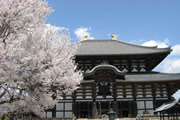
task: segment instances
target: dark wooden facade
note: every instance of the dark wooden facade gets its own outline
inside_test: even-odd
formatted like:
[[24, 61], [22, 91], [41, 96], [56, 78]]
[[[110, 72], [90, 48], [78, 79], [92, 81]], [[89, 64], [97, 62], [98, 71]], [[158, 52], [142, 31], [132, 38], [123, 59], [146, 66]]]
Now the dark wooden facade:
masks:
[[[74, 115], [77, 118], [95, 118], [100, 117], [104, 114], [108, 114], [109, 111], [112, 110], [116, 113], [116, 117], [120, 118], [123, 117], [136, 117], [138, 113], [141, 116], [145, 114], [154, 115], [154, 110], [163, 103], [172, 100], [172, 95], [176, 90], [180, 88], [180, 74], [169, 74], [154, 72], [152, 71], [172, 50], [168, 48], [161, 51], [159, 51], [163, 49], [143, 47], [115, 41], [111, 40], [103, 41], [103, 45], [100, 39], [98, 44], [102, 44], [98, 47], [102, 48], [102, 52], [94, 48], [90, 48], [89, 51], [99, 51], [92, 53], [88, 53], [88, 48], [83, 54], [83, 44], [91, 44], [97, 40], [93, 41], [90, 41], [91, 43], [82, 42], [80, 49], [77, 53], [75, 61], [78, 65], [78, 69], [83, 71], [84, 77], [78, 89], [73, 93], [69, 95], [64, 95], [64, 99], [56, 105], [53, 111], [47, 112], [47, 117], [68, 118], [72, 118]], [[110, 47], [110, 52], [117, 48], [117, 51], [110, 53], [106, 54], [106, 53], [102, 45], [107, 46], [107, 42], [113, 45], [117, 45], [128, 48], [125, 52], [117, 53], [119, 48]], [[130, 49], [132, 49], [138, 50], [133, 53]], [[151, 52], [147, 52], [150, 48]], [[142, 48], [142, 53], [137, 53], [141, 51]], [[146, 52], [143, 53], [144, 48]]]

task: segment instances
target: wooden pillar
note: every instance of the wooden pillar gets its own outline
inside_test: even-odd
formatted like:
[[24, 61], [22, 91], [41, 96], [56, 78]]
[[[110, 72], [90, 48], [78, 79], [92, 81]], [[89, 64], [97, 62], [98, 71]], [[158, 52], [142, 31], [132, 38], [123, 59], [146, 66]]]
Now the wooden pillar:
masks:
[[140, 62], [138, 57], [137, 59], [137, 69], [139, 73], [140, 71]]
[[80, 109], [81, 111], [80, 107], [80, 105], [81, 107], [80, 102], [78, 102], [78, 109], [79, 107], [78, 112], [78, 118], [80, 118]]
[[[93, 99], [92, 106], [92, 116], [95, 120], [96, 116], [95, 114], [94, 116], [95, 109], [97, 109], [93, 107], [98, 107], [94, 104], [96, 104], [96, 83], [95, 83], [93, 84], [92, 85], [92, 95]], [[95, 79], [95, 76], [94, 77]]]
[[163, 120], [165, 120], [164, 115], [164, 110], [163, 113]]
[[129, 106], [129, 113], [128, 117], [131, 117], [131, 101], [128, 102]]
[[[143, 98], [145, 98], [146, 94], [145, 84], [142, 84], [142, 86]], [[144, 102], [144, 104], [145, 104], [145, 103]], [[145, 108], [146, 108], [146, 107], [145, 106]]]
[[148, 73], [149, 71], [149, 67], [150, 63], [149, 65], [150, 61], [149, 57], [146, 57], [145, 64], [145, 68]]
[[136, 91], [137, 87], [136, 84], [132, 84], [133, 88], [133, 100], [136, 101], [136, 93], [137, 89]]
[[167, 85], [167, 88], [168, 100], [171, 101], [171, 96], [172, 90], [172, 86], [169, 82]]
[[113, 104], [113, 108], [115, 112], [116, 116], [117, 116], [118, 111], [117, 110], [117, 101], [114, 101]]
[[88, 101], [88, 120], [90, 117], [90, 113], [89, 115], [90, 112], [89, 107], [89, 103]]
[[152, 90], [153, 102], [153, 110], [155, 110], [156, 104], [156, 92], [155, 94], [156, 89], [156, 85], [152, 83]]
[[86, 71], [85, 64], [85, 60], [83, 60], [83, 71]]
[[173, 120], [175, 120], [174, 112], [174, 108], [172, 111], [173, 116]]
[[178, 120], [178, 113], [176, 111], [176, 120]]
[[82, 89], [82, 96], [84, 100], [86, 96], [85, 95], [85, 86], [83, 84]]
[[122, 59], [121, 58], [119, 59], [120, 63], [120, 68], [119, 68], [121, 72], [123, 68], [122, 63]]
[[109, 58], [109, 63], [110, 65], [114, 65], [113, 62], [113, 58]]
[[75, 111], [77, 110], [75, 110], [76, 106], [75, 108], [75, 102], [73, 100], [72, 105], [72, 113], [75, 117], [76, 115]]
[[109, 101], [109, 111], [110, 111], [112, 107], [111, 108], [112, 101]]
[[101, 108], [101, 102], [99, 100], [99, 109], [98, 113], [99, 111], [99, 115], [100, 117], [102, 113]]
[[136, 96], [137, 92], [136, 94], [137, 90], [135, 89], [137, 89], [137, 85], [136, 84], [132, 84], [133, 88], [133, 104], [132, 117], [136, 117], [137, 115], [137, 109]]
[[162, 120], [161, 111], [160, 113], [160, 120]]
[[76, 90], [72, 93], [73, 103], [72, 110], [74, 115], [77, 117], [78, 117], [77, 109], [76, 96]]
[[92, 86], [92, 92], [93, 102], [97, 101], [96, 100], [96, 85], [95, 82]]
[[112, 83], [113, 87], [113, 96], [114, 100], [113, 105], [113, 109], [115, 112], [116, 115], [117, 113], [117, 101], [116, 103], [117, 97], [117, 85], [114, 83]]
[[127, 60], [128, 66], [128, 72], [131, 72], [132, 70], [131, 60], [128, 56], [128, 62]]
[[117, 93], [117, 87], [116, 83], [112, 83], [113, 91], [113, 97], [114, 101], [116, 101]]
[[126, 88], [124, 84], [123, 87], [123, 97], [126, 98]]
[[160, 84], [160, 96], [163, 97], [163, 86], [164, 85]]
[[91, 69], [93, 69], [95, 66], [95, 59], [90, 60], [92, 61], [91, 65]]

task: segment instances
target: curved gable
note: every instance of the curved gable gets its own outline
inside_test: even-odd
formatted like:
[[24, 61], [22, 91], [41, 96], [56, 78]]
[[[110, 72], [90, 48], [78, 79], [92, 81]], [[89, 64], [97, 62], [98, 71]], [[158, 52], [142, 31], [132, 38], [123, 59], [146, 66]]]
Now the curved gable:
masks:
[[97, 72], [95, 71], [102, 70], [112, 70], [115, 74], [120, 75], [124, 75], [125, 73], [121, 71], [114, 66], [113, 65], [103, 64], [104, 65], [99, 65], [95, 66], [92, 70], [88, 71], [85, 72], [85, 76], [88, 76], [93, 75]]

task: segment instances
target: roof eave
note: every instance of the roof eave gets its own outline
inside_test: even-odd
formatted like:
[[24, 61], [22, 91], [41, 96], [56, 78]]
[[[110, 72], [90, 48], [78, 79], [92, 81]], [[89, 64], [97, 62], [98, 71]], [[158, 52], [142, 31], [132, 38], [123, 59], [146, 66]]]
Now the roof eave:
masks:
[[137, 53], [123, 54], [75, 54], [75, 56], [106, 56], [104, 55], [109, 56], [127, 56], [140, 55], [146, 55], [159, 54], [163, 54], [167, 53], [167, 55], [171, 53], [170, 52], [173, 50], [170, 50], [166, 51], [159, 52], [145, 53]]

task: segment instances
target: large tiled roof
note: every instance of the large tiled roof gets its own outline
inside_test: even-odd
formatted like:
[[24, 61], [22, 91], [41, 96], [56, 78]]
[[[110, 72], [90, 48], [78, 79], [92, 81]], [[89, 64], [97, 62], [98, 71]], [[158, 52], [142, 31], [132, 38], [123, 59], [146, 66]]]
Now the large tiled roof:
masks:
[[163, 53], [167, 53], [171, 52], [171, 50], [168, 46], [168, 48], [166, 48], [148, 47], [137, 45], [132, 44], [123, 42], [118, 40], [112, 40], [108, 39], [110, 40], [87, 40], [81, 41], [81, 44], [78, 50], [77, 51], [76, 55], [133, 55], [150, 54]]

